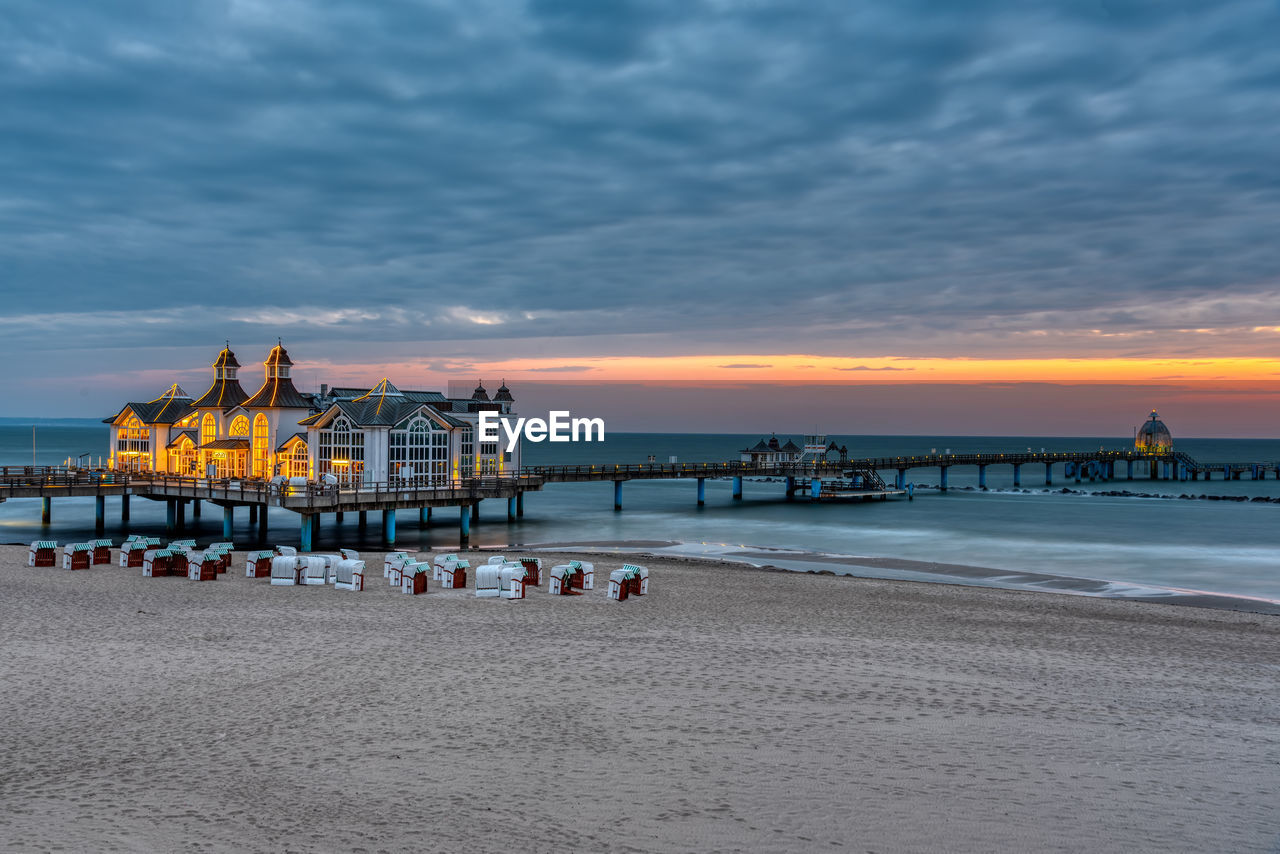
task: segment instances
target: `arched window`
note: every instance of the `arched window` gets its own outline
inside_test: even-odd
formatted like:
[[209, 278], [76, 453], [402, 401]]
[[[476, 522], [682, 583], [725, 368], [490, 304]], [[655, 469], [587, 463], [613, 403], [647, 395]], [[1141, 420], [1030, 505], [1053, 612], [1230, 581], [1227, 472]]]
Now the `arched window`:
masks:
[[254, 417], [252, 442], [253, 464], [253, 475], [257, 477], [266, 477], [268, 473], [269, 443], [269, 430], [268, 419], [264, 413], [259, 413]]
[[216, 438], [216, 422], [212, 413], [206, 413], [203, 417], [201, 424], [201, 444], [204, 445], [213, 442]]
[[341, 482], [356, 483], [363, 481], [364, 465], [364, 431], [356, 428], [344, 417], [340, 416], [328, 428], [320, 430], [320, 438], [317, 462], [317, 475], [334, 474]]
[[250, 426], [248, 418], [242, 415], [236, 417], [232, 422], [228, 431], [228, 435], [232, 437], [249, 437], [250, 433]]
[[293, 477], [309, 477], [309, 454], [307, 445], [303, 442], [299, 441], [294, 444], [292, 455], [289, 458], [289, 470], [286, 476]]
[[417, 415], [409, 421], [390, 431], [390, 474], [414, 485], [438, 485], [448, 482], [448, 430], [422, 415]]
[[117, 431], [117, 467], [132, 470], [146, 470], [150, 468], [150, 432], [135, 415], [131, 415]]

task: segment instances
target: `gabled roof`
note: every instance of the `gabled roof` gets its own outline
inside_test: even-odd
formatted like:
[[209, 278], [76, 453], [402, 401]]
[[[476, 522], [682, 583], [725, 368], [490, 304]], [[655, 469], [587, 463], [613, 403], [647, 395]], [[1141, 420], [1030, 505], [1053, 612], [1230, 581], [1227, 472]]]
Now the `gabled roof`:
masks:
[[248, 450], [250, 445], [249, 440], [241, 438], [229, 438], [215, 440], [201, 445], [202, 449], [211, 450]]
[[149, 425], [160, 424], [173, 424], [192, 414], [193, 410], [189, 397], [175, 384], [161, 396], [151, 401], [126, 403], [115, 416], [103, 419], [104, 423], [114, 423], [120, 419], [126, 411], [131, 411], [142, 422]]
[[188, 440], [194, 445], [198, 444], [198, 437], [196, 432], [191, 430], [187, 430], [181, 432], [166, 445], [166, 449], [171, 449], [176, 447], [181, 443], [184, 438]]
[[216, 379], [210, 388], [197, 400], [190, 404], [195, 408], [215, 408], [228, 409], [245, 402], [249, 397], [244, 391], [237, 380]]
[[337, 400], [322, 412], [299, 421], [300, 426], [324, 425], [335, 419], [339, 413], [345, 416], [357, 427], [396, 426], [421, 412], [450, 427], [466, 427], [467, 423], [442, 412], [429, 404], [411, 401], [399, 396], [388, 397], [384, 396], [366, 397], [355, 400]]
[[296, 441], [300, 441], [303, 445], [307, 444], [306, 434], [302, 432], [298, 432], [289, 437], [277, 447], [275, 452], [279, 453], [285, 450], [288, 446]]
[[780, 451], [787, 452], [800, 452], [802, 449], [793, 442], [792, 440], [788, 439], [787, 443], [781, 447]]

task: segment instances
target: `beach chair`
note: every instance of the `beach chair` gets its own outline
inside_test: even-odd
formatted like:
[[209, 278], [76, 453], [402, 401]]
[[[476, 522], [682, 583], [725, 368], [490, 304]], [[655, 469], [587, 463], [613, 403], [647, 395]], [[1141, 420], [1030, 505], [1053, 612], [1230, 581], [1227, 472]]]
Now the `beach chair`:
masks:
[[339, 554], [320, 553], [310, 555], [324, 561], [324, 571], [325, 583], [332, 584], [336, 579], [336, 568], [339, 562], [343, 559]]
[[401, 580], [401, 593], [413, 595], [427, 594], [427, 581], [431, 571], [431, 565], [426, 562], [411, 561], [405, 564], [400, 570]]
[[272, 561], [271, 565], [270, 586], [293, 586], [298, 583], [299, 573], [299, 563], [300, 559], [295, 556], [275, 556]]
[[467, 585], [467, 573], [470, 567], [468, 560], [454, 560], [445, 563], [440, 569], [440, 581], [442, 589], [464, 589]]
[[208, 546], [208, 550], [213, 550], [229, 552], [234, 551], [234, 544], [231, 542], [219, 542], [217, 543], [213, 543]]
[[90, 541], [93, 546], [92, 561], [92, 565], [109, 565], [111, 562], [111, 556], [110, 551], [113, 545], [112, 539], [97, 539]]
[[[407, 553], [401, 551], [397, 552], [387, 553], [384, 557], [384, 578], [391, 578], [393, 569], [399, 570], [409, 559]], [[391, 586], [398, 586], [399, 582], [397, 579]]]
[[271, 562], [275, 555], [272, 550], [261, 550], [248, 553], [246, 559], [246, 577], [253, 578], [270, 577]]
[[37, 567], [55, 567], [57, 562], [57, 541], [33, 541], [30, 546], [28, 566]]
[[500, 568], [500, 598], [513, 599], [525, 599], [525, 588], [528, 577], [528, 571], [521, 562], [507, 562]]
[[574, 587], [580, 590], [594, 590], [594, 565], [590, 562], [572, 560], [568, 564], [576, 570], [572, 578], [572, 583]]
[[353, 549], [340, 548], [339, 552], [343, 560], [351, 560], [356, 561], [360, 560], [359, 553]]
[[475, 572], [475, 597], [480, 598], [498, 598], [501, 593], [501, 578], [502, 564], [487, 563], [477, 566]]
[[272, 548], [277, 556], [296, 556], [297, 552], [295, 547], [290, 546], [283, 546], [277, 545]]
[[93, 544], [87, 543], [80, 543], [68, 544], [64, 546], [63, 559], [63, 568], [70, 570], [88, 569], [92, 566]]
[[189, 551], [180, 549], [168, 549], [169, 555], [169, 574], [175, 576], [180, 576], [188, 574], [191, 557], [193, 553]]
[[364, 587], [364, 580], [365, 562], [361, 560], [345, 559], [337, 563], [334, 587], [339, 590], [362, 591]]
[[630, 586], [629, 582], [630, 572], [624, 569], [611, 571], [607, 594], [608, 598], [619, 601], [623, 601], [628, 598], [630, 590]]
[[297, 562], [303, 566], [298, 583], [307, 586], [322, 586], [327, 584], [327, 562], [323, 557], [305, 556], [296, 558]]
[[459, 559], [456, 554], [444, 554], [442, 555], [436, 555], [433, 561], [433, 573], [432, 580], [438, 581], [442, 581], [442, 570], [445, 565], [451, 563], [456, 563]]
[[542, 563], [541, 558], [533, 557], [521, 557], [519, 561], [527, 571], [526, 583], [531, 586], [539, 586], [541, 582], [541, 577]]
[[552, 567], [549, 574], [549, 591], [551, 595], [581, 595], [581, 593], [573, 588], [572, 580], [574, 575], [579, 571], [569, 564], [563, 564]]
[[199, 581], [212, 581], [216, 579], [221, 567], [223, 557], [222, 553], [213, 551], [205, 551], [205, 552], [192, 555], [190, 559], [187, 574], [188, 580]]
[[624, 564], [622, 570], [628, 572], [627, 579], [630, 593], [634, 595], [645, 595], [647, 592], [648, 578], [648, 569], [642, 566], [629, 564]]
[[186, 551], [192, 551], [196, 550], [196, 540], [192, 539], [186, 539], [182, 540], [171, 541], [166, 548], [172, 549], [178, 549]]
[[160, 545], [158, 539], [152, 538], [140, 537], [122, 544], [118, 561], [118, 565], [124, 567], [138, 568], [142, 567], [145, 553], [149, 550], [157, 549]]
[[172, 550], [166, 549], [149, 549], [143, 552], [142, 563], [142, 573], [144, 577], [162, 577], [170, 574]]

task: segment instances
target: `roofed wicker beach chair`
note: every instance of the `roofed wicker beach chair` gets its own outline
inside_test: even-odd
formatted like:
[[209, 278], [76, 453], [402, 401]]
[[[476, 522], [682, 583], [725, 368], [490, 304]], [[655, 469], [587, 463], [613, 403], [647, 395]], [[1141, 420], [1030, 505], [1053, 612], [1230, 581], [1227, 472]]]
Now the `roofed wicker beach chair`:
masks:
[[112, 539], [97, 539], [90, 541], [93, 547], [92, 565], [109, 565], [111, 561], [111, 556], [110, 551], [113, 545]]
[[541, 558], [535, 557], [522, 557], [518, 560], [525, 568], [527, 572], [526, 584], [532, 586], [539, 586], [541, 582], [542, 566]]
[[486, 563], [475, 567], [475, 597], [480, 598], [496, 598], [500, 596], [501, 590], [501, 577], [502, 563]]
[[122, 544], [118, 564], [120, 566], [138, 568], [143, 566], [145, 551], [158, 549], [161, 544], [159, 538], [151, 537], [138, 537]]
[[28, 565], [35, 567], [56, 567], [57, 559], [56, 551], [58, 547], [56, 541], [37, 541], [31, 542]]
[[275, 586], [293, 586], [298, 583], [299, 573], [299, 558], [293, 555], [273, 557], [271, 565], [270, 585]]
[[279, 556], [296, 556], [297, 552], [295, 547], [276, 545], [274, 549], [275, 554]]
[[223, 561], [224, 554], [219, 551], [207, 550], [201, 553], [193, 553], [189, 558], [189, 564], [187, 574], [188, 580], [199, 581], [211, 581], [216, 579]]
[[467, 585], [467, 574], [470, 567], [469, 561], [465, 560], [454, 559], [439, 566], [440, 574], [440, 581], [442, 589], [464, 589]]
[[442, 581], [441, 569], [448, 563], [456, 563], [459, 557], [455, 554], [441, 554], [434, 557], [433, 562], [433, 573], [432, 580], [438, 581]]
[[169, 553], [169, 574], [175, 576], [182, 576], [188, 574], [190, 564], [192, 555], [197, 553], [184, 549], [168, 549]]
[[324, 563], [324, 571], [325, 583], [332, 584], [336, 578], [336, 570], [338, 563], [343, 559], [340, 554], [326, 553], [316, 553], [309, 556], [321, 559]]
[[275, 555], [272, 550], [249, 551], [246, 558], [246, 577], [253, 578], [270, 577], [271, 562]]
[[573, 577], [573, 584], [577, 589], [584, 590], [594, 590], [594, 563], [574, 560], [570, 562], [570, 566], [577, 570]]
[[339, 553], [344, 560], [360, 560], [359, 553], [355, 550], [343, 548], [339, 548]]
[[210, 544], [209, 549], [229, 552], [234, 551], [235, 548], [233, 542], [219, 542]]
[[362, 591], [364, 587], [365, 562], [363, 560], [345, 559], [337, 563], [334, 587], [339, 590]]
[[549, 574], [549, 591], [551, 595], [581, 595], [573, 586], [572, 579], [577, 570], [570, 564], [560, 564], [552, 567]]
[[630, 594], [643, 595], [647, 590], [648, 569], [644, 567], [625, 563], [620, 569], [611, 573], [608, 592], [608, 598], [620, 601], [627, 599]]
[[85, 542], [64, 545], [63, 558], [63, 568], [70, 570], [88, 569], [92, 566], [93, 551], [94, 547], [92, 543]]
[[406, 594], [415, 595], [425, 594], [428, 588], [427, 583], [432, 567], [428, 562], [411, 561], [404, 564], [400, 571], [401, 575], [401, 592]]
[[327, 584], [327, 563], [324, 558], [312, 556], [305, 556], [296, 558], [302, 569], [299, 581], [303, 586], [322, 586]]
[[[384, 578], [391, 578], [393, 569], [398, 570], [410, 559], [406, 552], [399, 551], [388, 553], [384, 556]], [[397, 581], [390, 586], [397, 586], [399, 582]]]
[[629, 576], [629, 572], [623, 569], [619, 569], [611, 572], [607, 594], [608, 598], [620, 601], [626, 600], [629, 596], [630, 586], [628, 582]]
[[169, 549], [147, 549], [142, 555], [142, 573], [144, 577], [163, 577], [170, 574], [172, 556], [175, 552]]
[[525, 599], [525, 589], [528, 578], [528, 571], [521, 562], [507, 562], [500, 568], [500, 597], [508, 599]]
[[630, 592], [634, 595], [645, 595], [648, 591], [648, 584], [649, 572], [646, 567], [638, 565], [624, 564], [622, 569], [630, 572], [628, 579], [631, 587]]
[[190, 551], [196, 550], [196, 540], [192, 539], [185, 539], [181, 540], [175, 540], [170, 542], [167, 547], [170, 549], [182, 549]]

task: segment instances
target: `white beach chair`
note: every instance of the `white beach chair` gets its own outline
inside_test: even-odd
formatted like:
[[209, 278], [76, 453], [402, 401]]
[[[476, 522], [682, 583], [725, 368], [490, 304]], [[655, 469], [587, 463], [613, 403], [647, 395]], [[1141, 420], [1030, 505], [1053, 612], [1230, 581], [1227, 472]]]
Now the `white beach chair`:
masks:
[[296, 548], [289, 546], [283, 546], [277, 545], [273, 547], [276, 555], [283, 556], [296, 556], [297, 554]]
[[635, 595], [643, 595], [647, 594], [649, 572], [647, 568], [643, 566], [628, 564], [624, 564], [622, 570], [628, 573], [628, 579], [631, 593]]
[[335, 572], [334, 588], [339, 590], [360, 591], [364, 590], [364, 582], [365, 562], [361, 560], [344, 559], [338, 563]]
[[278, 556], [272, 559], [270, 582], [271, 586], [293, 586], [297, 584], [298, 578], [299, 559], [295, 556]]
[[92, 563], [94, 545], [87, 543], [80, 543], [68, 544], [64, 546], [63, 557], [63, 568], [68, 570], [89, 569]]
[[476, 567], [475, 573], [475, 597], [480, 598], [498, 598], [501, 593], [501, 578], [502, 564], [487, 563]]
[[540, 586], [542, 579], [542, 562], [541, 558], [535, 557], [520, 557], [519, 562], [527, 570], [526, 586]]
[[310, 557], [318, 558], [324, 561], [325, 573], [325, 583], [332, 584], [336, 578], [336, 570], [337, 564], [343, 559], [340, 554], [322, 553], [313, 553]]
[[458, 557], [456, 554], [444, 554], [440, 555], [436, 555], [433, 561], [433, 573], [432, 580], [438, 581], [442, 581], [442, 570], [445, 565], [458, 562]]
[[592, 562], [578, 561], [570, 561], [570, 565], [577, 569], [580, 576], [577, 580], [580, 584], [580, 589], [585, 590], [594, 590], [594, 566]]
[[344, 560], [360, 560], [359, 553], [355, 550], [343, 548], [340, 548], [339, 553]]
[[305, 586], [323, 586], [327, 584], [327, 562], [324, 557], [308, 556], [296, 558], [301, 567], [302, 571], [300, 583]]
[[[397, 552], [387, 553], [384, 557], [384, 577], [390, 578], [392, 574], [392, 569], [400, 569], [409, 559], [407, 553], [402, 551]], [[396, 586], [400, 582], [396, 581], [391, 586]]]
[[508, 599], [525, 599], [525, 586], [528, 572], [520, 562], [507, 562], [500, 567], [500, 597]]
[[229, 552], [234, 551], [234, 544], [231, 542], [219, 542], [217, 543], [213, 543], [207, 548], [210, 550], [216, 550]]
[[110, 550], [113, 545], [112, 539], [97, 539], [89, 541], [93, 548], [93, 552], [92, 561], [93, 565], [110, 564], [111, 560]]
[[630, 572], [625, 569], [619, 569], [611, 572], [607, 594], [608, 598], [619, 601], [625, 600], [629, 597], [630, 586], [629, 582]]

